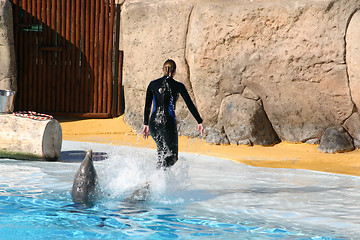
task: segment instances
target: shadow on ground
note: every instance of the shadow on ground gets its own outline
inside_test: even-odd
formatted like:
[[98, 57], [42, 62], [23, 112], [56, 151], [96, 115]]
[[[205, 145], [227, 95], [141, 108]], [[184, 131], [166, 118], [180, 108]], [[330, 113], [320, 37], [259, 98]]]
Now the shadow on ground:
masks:
[[[58, 161], [61, 162], [69, 162], [71, 163], [82, 162], [86, 155], [87, 151], [62, 151], [60, 154]], [[93, 161], [102, 161], [107, 159], [108, 157], [107, 153], [105, 152], [93, 152]]]

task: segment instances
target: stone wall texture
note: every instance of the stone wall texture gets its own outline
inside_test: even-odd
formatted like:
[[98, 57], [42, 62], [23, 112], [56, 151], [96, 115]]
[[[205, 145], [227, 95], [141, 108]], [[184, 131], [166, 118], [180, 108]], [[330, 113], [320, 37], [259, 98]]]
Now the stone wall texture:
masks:
[[11, 90], [17, 90], [16, 77], [16, 65], [15, 52], [13, 30], [13, 21], [12, 8], [11, 4], [9, 0], [0, 0], [0, 89]]
[[[360, 0], [192, 0], [124, 0], [121, 9], [121, 48], [124, 52], [124, 65], [125, 119], [135, 130], [141, 130], [146, 88], [151, 80], [161, 77], [163, 62], [169, 58], [174, 59], [178, 66], [175, 79], [185, 83], [206, 125], [205, 140], [215, 143], [224, 143], [272, 145], [279, 141], [318, 143], [326, 128], [342, 125], [354, 139], [355, 143], [360, 141], [360, 118], [358, 110], [360, 106], [360, 13]], [[196, 123], [181, 100], [176, 108], [180, 134], [194, 136]]]

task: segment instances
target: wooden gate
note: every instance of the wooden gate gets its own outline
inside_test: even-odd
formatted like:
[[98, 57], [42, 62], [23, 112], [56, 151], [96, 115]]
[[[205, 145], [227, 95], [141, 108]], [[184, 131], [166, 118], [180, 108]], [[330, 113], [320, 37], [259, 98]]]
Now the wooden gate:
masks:
[[17, 58], [18, 76], [17, 110], [29, 110], [56, 115], [66, 115], [88, 117], [111, 117], [120, 115], [121, 83], [121, 55], [118, 50], [119, 14], [119, 8], [115, 4], [115, 0], [12, 0], [13, 5], [15, 45]]

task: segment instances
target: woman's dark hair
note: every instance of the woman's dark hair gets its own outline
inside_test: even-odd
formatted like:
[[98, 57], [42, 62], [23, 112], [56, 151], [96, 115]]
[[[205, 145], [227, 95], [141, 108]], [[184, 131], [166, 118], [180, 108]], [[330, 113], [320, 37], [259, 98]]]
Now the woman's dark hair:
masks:
[[169, 59], [167, 60], [166, 60], [163, 66], [163, 70], [165, 75], [169, 77], [173, 77], [174, 74], [176, 69], [176, 64], [173, 60]]

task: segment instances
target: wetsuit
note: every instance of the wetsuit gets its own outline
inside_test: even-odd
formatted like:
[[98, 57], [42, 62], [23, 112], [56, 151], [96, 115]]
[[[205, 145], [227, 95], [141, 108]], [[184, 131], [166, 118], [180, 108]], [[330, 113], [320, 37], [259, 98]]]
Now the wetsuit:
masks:
[[[188, 93], [184, 84], [176, 81], [171, 77], [164, 76], [164, 77], [158, 79], [151, 82], [147, 88], [144, 115], [144, 125], [149, 125], [150, 134], [156, 143], [157, 144], [158, 158], [158, 167], [169, 167], [175, 164], [178, 158], [178, 139], [177, 126], [175, 114], [175, 108], [179, 93], [183, 98], [188, 108], [199, 124], [202, 123], [202, 119], [199, 114]], [[153, 109], [149, 123], [149, 118], [152, 102], [153, 104]]]

